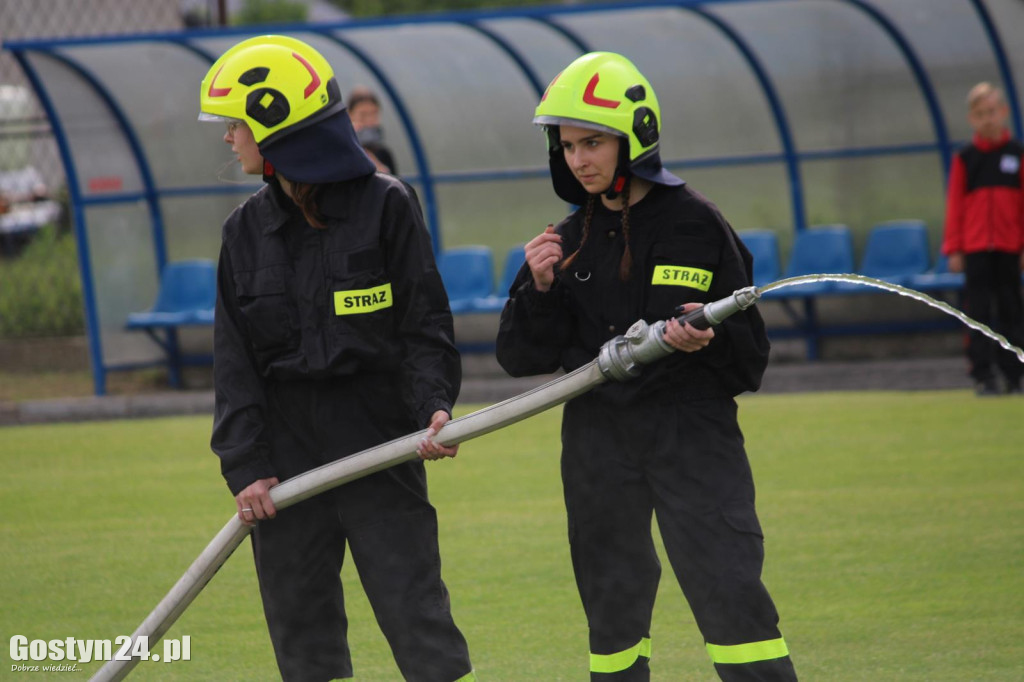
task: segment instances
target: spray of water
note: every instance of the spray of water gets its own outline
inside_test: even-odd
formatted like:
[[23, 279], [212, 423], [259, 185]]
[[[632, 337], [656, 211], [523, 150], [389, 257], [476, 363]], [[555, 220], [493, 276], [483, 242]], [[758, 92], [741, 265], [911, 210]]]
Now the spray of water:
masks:
[[224, 163], [217, 171], [216, 178], [222, 183], [236, 185], [249, 185], [253, 184], [252, 179], [239, 179], [228, 177], [228, 172], [237, 164], [237, 160], [233, 158]]
[[942, 301], [937, 300], [919, 291], [874, 278], [855, 274], [810, 274], [776, 281], [758, 289], [761, 294], [772, 290], [804, 283], [827, 281], [847, 282], [884, 289], [919, 301], [957, 318], [965, 325], [982, 333], [996, 341], [1000, 346], [1016, 355], [1019, 361], [1024, 362], [1024, 350], [1013, 345], [1006, 338], [989, 327], [969, 317], [961, 311]]

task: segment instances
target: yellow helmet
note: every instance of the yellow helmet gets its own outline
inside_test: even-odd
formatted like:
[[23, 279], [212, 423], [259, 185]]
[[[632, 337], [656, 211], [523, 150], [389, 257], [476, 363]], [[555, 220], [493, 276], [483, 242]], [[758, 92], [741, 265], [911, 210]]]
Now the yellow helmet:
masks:
[[629, 60], [621, 55], [608, 52], [592, 52], [584, 55], [574, 61], [552, 80], [536, 109], [534, 123], [547, 126], [574, 125], [596, 129], [627, 138], [629, 143], [629, 160], [634, 161], [647, 152], [657, 147], [660, 130], [660, 110], [656, 96], [649, 82]]
[[245, 40], [225, 52], [212, 66], [202, 82], [199, 120], [242, 120], [248, 125], [258, 145], [268, 144], [279, 137], [320, 120], [344, 108], [340, 92], [331, 66], [321, 54], [304, 42], [287, 36], [265, 35]]
[[620, 148], [620, 161], [611, 185], [605, 193], [610, 198], [616, 197], [630, 173], [661, 185], [676, 186], [684, 184], [682, 180], [663, 168], [659, 153], [660, 123], [660, 108], [653, 88], [640, 71], [624, 56], [608, 52], [592, 52], [577, 58], [552, 80], [535, 110], [534, 123], [544, 127], [548, 137], [549, 147], [549, 160], [554, 188], [558, 196], [573, 204], [581, 204], [586, 201], [587, 193], [573, 175], [566, 163], [560, 144], [560, 125], [586, 127], [611, 134], [627, 140]]

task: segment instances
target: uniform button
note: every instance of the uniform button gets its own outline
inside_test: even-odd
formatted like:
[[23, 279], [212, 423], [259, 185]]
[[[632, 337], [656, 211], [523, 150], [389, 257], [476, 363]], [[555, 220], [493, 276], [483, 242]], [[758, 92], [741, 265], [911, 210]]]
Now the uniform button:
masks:
[[609, 325], [608, 330], [613, 333], [617, 330], [616, 329], [615, 325]]
[[607, 234], [608, 237], [610, 238], [614, 238], [616, 235], [616, 231], [614, 230], [609, 230]]

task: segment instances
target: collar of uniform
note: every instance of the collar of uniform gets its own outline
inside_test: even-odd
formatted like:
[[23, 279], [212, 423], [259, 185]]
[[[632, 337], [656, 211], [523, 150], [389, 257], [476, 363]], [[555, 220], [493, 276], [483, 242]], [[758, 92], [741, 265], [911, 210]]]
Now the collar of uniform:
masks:
[[[264, 234], [270, 234], [278, 230], [294, 217], [300, 215], [298, 207], [291, 198], [286, 195], [277, 181], [272, 181], [267, 186], [259, 208], [261, 221]], [[344, 207], [343, 192], [339, 189], [348, 184], [363, 182], [373, 174], [344, 182], [334, 183], [326, 183], [318, 196], [318, 209], [323, 216], [330, 218], [338, 218], [344, 215]]]
[[342, 218], [346, 213], [346, 207], [348, 203], [345, 198], [349, 188], [353, 188], [367, 182], [369, 178], [375, 177], [376, 173], [362, 176], [341, 182], [326, 183], [319, 193], [317, 207], [323, 216], [329, 218]]
[[1010, 140], [1011, 136], [1009, 130], [1004, 130], [998, 139], [993, 140], [981, 137], [979, 134], [975, 133], [972, 141], [976, 147], [985, 152], [994, 150], [1000, 148]]
[[[652, 183], [650, 188], [646, 194], [637, 203], [630, 205], [630, 215], [632, 216], [646, 211], [648, 206], [656, 203], [652, 198], [667, 190], [670, 186]], [[618, 216], [622, 214], [622, 209], [614, 210], [608, 208], [599, 198], [595, 209], [600, 212]]]
[[262, 200], [259, 205], [259, 214], [263, 233], [268, 235], [278, 230], [289, 221], [298, 208], [294, 203], [283, 191], [277, 180], [269, 182], [263, 193]]

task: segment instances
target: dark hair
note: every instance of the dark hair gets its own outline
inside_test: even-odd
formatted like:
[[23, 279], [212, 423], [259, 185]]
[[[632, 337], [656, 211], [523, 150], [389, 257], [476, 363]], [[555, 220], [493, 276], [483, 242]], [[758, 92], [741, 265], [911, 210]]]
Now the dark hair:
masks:
[[293, 200], [297, 205], [308, 223], [316, 229], [325, 229], [326, 227], [317, 205], [320, 191], [323, 185], [317, 184], [309, 183], [291, 182], [291, 192]]
[[630, 246], [630, 193], [631, 183], [628, 177], [622, 192], [622, 198], [624, 203], [621, 220], [622, 232], [625, 243], [624, 252], [620, 262], [620, 280], [624, 282], [630, 278], [632, 263], [632, 258]]
[[360, 104], [368, 102], [380, 107], [380, 102], [376, 95], [369, 89], [360, 85], [354, 89], [349, 95], [347, 102], [347, 106], [350, 110]]
[[[621, 194], [624, 203], [621, 220], [622, 232], [625, 243], [624, 252], [620, 261], [619, 275], [620, 281], [626, 282], [631, 276], [632, 258], [629, 240], [630, 223], [629, 218], [629, 203], [631, 182], [627, 179]], [[598, 195], [590, 194], [587, 199], [581, 236], [580, 245], [572, 254], [562, 260], [559, 267], [564, 270], [574, 262], [588, 239], [594, 208]]]
[[569, 267], [575, 260], [588, 239], [591, 221], [596, 200], [596, 195], [590, 194], [587, 198], [583, 223], [580, 243], [577, 249], [570, 255], [562, 260], [560, 267], [563, 270]]

